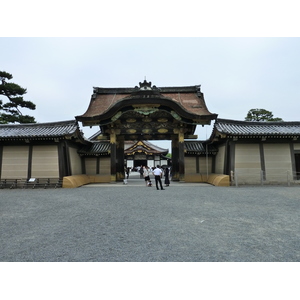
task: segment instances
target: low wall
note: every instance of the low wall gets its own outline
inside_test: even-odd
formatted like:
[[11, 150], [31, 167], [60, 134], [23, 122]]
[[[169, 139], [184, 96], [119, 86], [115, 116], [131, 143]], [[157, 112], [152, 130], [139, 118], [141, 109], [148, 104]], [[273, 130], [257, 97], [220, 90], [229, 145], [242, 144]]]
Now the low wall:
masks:
[[229, 175], [219, 174], [210, 174], [206, 175], [200, 174], [185, 174], [185, 182], [191, 182], [189, 183], [196, 182], [200, 183], [202, 182], [211, 184], [215, 186], [230, 186], [230, 180]]
[[[77, 175], [67, 176], [63, 178], [62, 188], [74, 188], [79, 187], [86, 184], [93, 183], [108, 183], [112, 181], [110, 175], [90, 175], [83, 174]], [[230, 186], [230, 182], [229, 175], [219, 174], [211, 174], [207, 175], [195, 174], [185, 174], [185, 182], [209, 183], [215, 186]]]
[[111, 181], [110, 175], [92, 175], [80, 174], [82, 175], [77, 175], [67, 176], [63, 177], [63, 181], [62, 186], [64, 188], [75, 188], [86, 184], [93, 183], [107, 183]]

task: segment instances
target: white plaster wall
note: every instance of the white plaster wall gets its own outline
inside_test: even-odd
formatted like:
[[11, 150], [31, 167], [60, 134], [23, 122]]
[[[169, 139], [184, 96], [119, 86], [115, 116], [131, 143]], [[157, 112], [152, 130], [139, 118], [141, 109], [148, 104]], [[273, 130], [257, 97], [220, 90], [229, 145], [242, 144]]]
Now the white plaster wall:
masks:
[[299, 143], [295, 143], [293, 144], [294, 150], [300, 150], [300, 144]]
[[161, 160], [160, 164], [161, 166], [164, 165], [168, 165], [168, 161], [166, 160]]
[[111, 169], [110, 171], [111, 165], [111, 161], [110, 157], [100, 157], [100, 161], [99, 172], [100, 175], [110, 175], [111, 173]]
[[215, 173], [218, 174], [223, 174], [224, 172], [224, 168], [225, 152], [225, 145], [219, 147], [219, 150], [216, 156], [215, 165]]
[[147, 166], [150, 168], [154, 167], [154, 161], [152, 160], [148, 160], [147, 162]]
[[127, 160], [127, 167], [132, 168], [133, 168], [133, 162], [135, 161], [131, 160]]
[[196, 157], [186, 157], [184, 158], [185, 164], [184, 162], [185, 168], [185, 174], [195, 174], [196, 172]]
[[86, 174], [89, 175], [96, 175], [96, 171], [97, 171], [96, 167], [97, 159], [93, 157], [94, 158], [85, 158], [85, 162]]
[[80, 157], [77, 152], [77, 148], [69, 147], [69, 152], [71, 167], [71, 175], [77, 175], [82, 174], [81, 161]]
[[200, 173], [206, 175], [207, 173], [210, 174], [212, 173], [212, 157], [202, 157], [202, 155], [199, 159], [199, 163]]
[[[210, 174], [212, 169], [212, 158], [210, 157], [207, 158], [203, 156], [199, 157], [199, 174], [207, 175], [207, 171], [209, 175]], [[196, 174], [197, 171], [196, 166], [196, 162], [197, 158], [196, 156], [192, 157], [189, 156], [184, 158], [185, 162], [185, 174]]]

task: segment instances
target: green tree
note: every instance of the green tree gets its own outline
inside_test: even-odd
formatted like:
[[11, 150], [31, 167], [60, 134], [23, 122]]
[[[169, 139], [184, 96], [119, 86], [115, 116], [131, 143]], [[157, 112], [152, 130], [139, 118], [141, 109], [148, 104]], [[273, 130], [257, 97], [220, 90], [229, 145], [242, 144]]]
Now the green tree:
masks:
[[34, 123], [36, 122], [34, 117], [27, 115], [23, 115], [20, 109], [22, 108], [26, 108], [31, 110], [35, 110], [36, 105], [30, 101], [25, 101], [22, 96], [27, 93], [27, 89], [23, 88], [17, 84], [10, 82], [6, 82], [14, 77], [12, 75], [4, 71], [0, 71], [0, 96], [5, 96], [8, 101], [4, 103], [0, 98], [0, 124], [15, 123]]
[[282, 119], [277, 117], [275, 118], [273, 117], [273, 113], [270, 111], [263, 109], [252, 109], [250, 110], [249, 110], [246, 117], [245, 116], [245, 121], [283, 121]]

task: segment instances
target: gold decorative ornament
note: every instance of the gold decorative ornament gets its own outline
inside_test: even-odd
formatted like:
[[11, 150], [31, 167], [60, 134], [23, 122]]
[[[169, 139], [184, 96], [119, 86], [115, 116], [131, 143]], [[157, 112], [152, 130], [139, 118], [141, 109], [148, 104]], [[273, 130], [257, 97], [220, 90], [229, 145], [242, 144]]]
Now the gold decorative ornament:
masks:
[[136, 133], [136, 130], [134, 129], [129, 129], [125, 131], [128, 132], [126, 133], [132, 134]]
[[168, 131], [168, 129], [160, 128], [162, 129], [158, 129], [158, 132], [161, 133], [167, 133]]
[[148, 134], [152, 132], [152, 130], [150, 129], [143, 129], [142, 132], [146, 134]]
[[159, 110], [158, 107], [161, 105], [157, 104], [150, 104], [152, 105], [146, 104], [148, 105], [133, 105], [134, 109], [134, 111], [140, 114], [147, 116]]
[[161, 123], [168, 122], [168, 119], [166, 118], [159, 118], [157, 121]]

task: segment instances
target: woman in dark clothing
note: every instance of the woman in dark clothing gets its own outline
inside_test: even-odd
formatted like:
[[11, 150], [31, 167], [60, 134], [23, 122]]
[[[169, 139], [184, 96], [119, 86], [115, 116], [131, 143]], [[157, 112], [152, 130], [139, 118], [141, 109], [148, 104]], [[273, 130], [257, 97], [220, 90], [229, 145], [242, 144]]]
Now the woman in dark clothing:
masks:
[[164, 172], [165, 180], [164, 182], [166, 186], [169, 186], [170, 183], [169, 178], [169, 169], [167, 168], [166, 167]]

